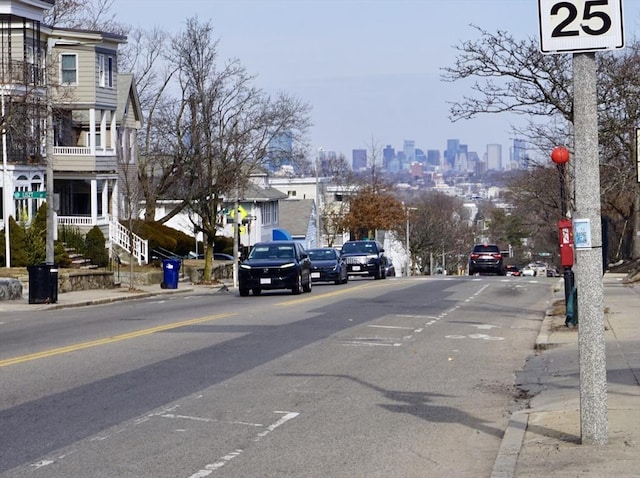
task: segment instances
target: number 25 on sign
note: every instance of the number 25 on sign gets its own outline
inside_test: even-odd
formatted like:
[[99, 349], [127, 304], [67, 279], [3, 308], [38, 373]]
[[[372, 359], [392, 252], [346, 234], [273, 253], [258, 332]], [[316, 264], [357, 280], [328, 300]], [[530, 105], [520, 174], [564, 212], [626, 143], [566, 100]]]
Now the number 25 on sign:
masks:
[[594, 51], [624, 48], [622, 0], [538, 0], [540, 35], [540, 49], [542, 53], [564, 53]]

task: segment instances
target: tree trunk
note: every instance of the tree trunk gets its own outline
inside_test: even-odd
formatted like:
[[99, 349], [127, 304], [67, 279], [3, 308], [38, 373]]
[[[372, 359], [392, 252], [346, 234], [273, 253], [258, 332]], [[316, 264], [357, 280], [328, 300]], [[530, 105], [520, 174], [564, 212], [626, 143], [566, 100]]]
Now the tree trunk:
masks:
[[635, 186], [636, 191], [634, 197], [633, 215], [632, 244], [632, 259], [640, 259], [640, 178], [638, 178], [638, 181]]

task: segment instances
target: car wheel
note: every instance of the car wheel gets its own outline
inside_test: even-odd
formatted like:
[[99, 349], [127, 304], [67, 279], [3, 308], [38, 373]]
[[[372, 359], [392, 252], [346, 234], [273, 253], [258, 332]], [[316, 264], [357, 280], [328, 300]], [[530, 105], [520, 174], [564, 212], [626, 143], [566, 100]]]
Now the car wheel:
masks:
[[469, 269], [469, 275], [471, 276], [475, 275], [475, 271], [473, 269]]
[[374, 274], [374, 279], [377, 280], [381, 279], [382, 277], [383, 272], [383, 268], [380, 266], [379, 265]]
[[253, 295], [257, 296], [261, 294], [262, 290], [259, 288], [254, 288], [253, 290], [252, 288]]
[[303, 291], [306, 292], [311, 292], [312, 290], [312, 282], [310, 274], [308, 276], [308, 280], [307, 284], [303, 285]]
[[239, 287], [239, 294], [241, 297], [245, 297], [249, 295], [249, 290], [250, 289], [241, 287], [240, 289]]
[[301, 274], [298, 274], [296, 281], [296, 282], [292, 288], [292, 294], [297, 295], [301, 293], [302, 287], [302, 279]]

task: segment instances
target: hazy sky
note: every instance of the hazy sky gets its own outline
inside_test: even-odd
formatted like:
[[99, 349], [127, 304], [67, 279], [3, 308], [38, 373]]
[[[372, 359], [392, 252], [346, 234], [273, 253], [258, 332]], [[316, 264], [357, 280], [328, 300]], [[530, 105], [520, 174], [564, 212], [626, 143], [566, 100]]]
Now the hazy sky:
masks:
[[[508, 31], [517, 38], [538, 38], [538, 1], [532, 0], [115, 0], [118, 20], [145, 28], [159, 26], [173, 32], [184, 28], [186, 19], [197, 15], [201, 22], [211, 20], [218, 38], [221, 58], [238, 58], [249, 72], [257, 75], [256, 85], [269, 92], [285, 91], [311, 104], [313, 126], [310, 132], [310, 142], [314, 152], [319, 148], [344, 154], [350, 160], [352, 149], [368, 149], [372, 142], [383, 147], [388, 144], [400, 150], [405, 139], [415, 140], [417, 148], [444, 150], [447, 139], [457, 138], [482, 157], [489, 142], [503, 144], [503, 159], [508, 158], [511, 141], [509, 125], [522, 119], [511, 116], [484, 115], [475, 120], [450, 123], [447, 102], [458, 100], [469, 91], [469, 83], [445, 83], [440, 80], [441, 69], [454, 63], [454, 45], [479, 37], [471, 23], [492, 32], [499, 29]], [[638, 27], [640, 0], [624, 0], [624, 25], [626, 38], [630, 39]]]

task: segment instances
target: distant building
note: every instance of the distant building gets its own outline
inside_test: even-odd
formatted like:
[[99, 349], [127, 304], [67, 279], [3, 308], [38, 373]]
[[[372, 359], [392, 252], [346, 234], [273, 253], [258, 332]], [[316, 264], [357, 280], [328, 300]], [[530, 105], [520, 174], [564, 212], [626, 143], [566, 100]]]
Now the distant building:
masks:
[[502, 171], [502, 145], [498, 144], [487, 144], [486, 161], [488, 170]]
[[527, 143], [523, 140], [518, 139], [514, 139], [513, 144], [512, 156], [511, 160], [515, 168], [520, 169], [528, 169]]
[[416, 153], [415, 142], [414, 140], [404, 140], [403, 147], [403, 151], [407, 165], [409, 166], [416, 160], [415, 153]]
[[269, 171], [274, 172], [279, 170], [284, 166], [292, 166], [293, 146], [293, 137], [291, 132], [286, 132], [276, 136], [269, 142], [267, 150], [267, 157], [266, 166]]
[[352, 152], [352, 169], [355, 171], [365, 170], [367, 167], [367, 149], [353, 149]]
[[459, 139], [447, 139], [447, 147], [444, 153], [444, 157], [443, 170], [450, 170], [455, 168], [456, 159], [458, 155], [460, 143]]
[[428, 165], [435, 166], [442, 166], [441, 162], [441, 158], [440, 151], [438, 150], [428, 150], [426, 156], [426, 161]]
[[383, 163], [382, 165], [383, 169], [384, 169], [388, 171], [390, 169], [390, 165], [393, 160], [394, 160], [395, 156], [395, 150], [391, 145], [387, 145], [383, 150]]

